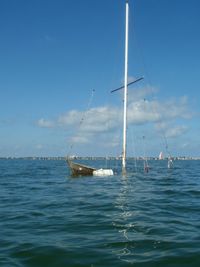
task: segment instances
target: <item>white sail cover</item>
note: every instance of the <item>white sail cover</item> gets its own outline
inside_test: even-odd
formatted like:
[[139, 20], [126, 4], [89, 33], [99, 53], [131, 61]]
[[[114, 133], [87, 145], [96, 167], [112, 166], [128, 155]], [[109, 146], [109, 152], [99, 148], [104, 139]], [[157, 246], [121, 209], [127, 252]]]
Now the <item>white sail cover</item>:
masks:
[[95, 176], [109, 176], [114, 175], [113, 170], [111, 169], [101, 169], [103, 168], [95, 170], [93, 172], [94, 177]]

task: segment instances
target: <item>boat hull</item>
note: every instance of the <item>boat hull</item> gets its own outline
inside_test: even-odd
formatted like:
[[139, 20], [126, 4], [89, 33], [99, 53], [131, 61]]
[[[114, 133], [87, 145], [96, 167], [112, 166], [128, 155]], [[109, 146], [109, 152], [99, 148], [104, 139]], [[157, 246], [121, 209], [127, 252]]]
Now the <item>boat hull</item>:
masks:
[[67, 162], [68, 165], [71, 171], [71, 174], [74, 176], [88, 176], [93, 175], [93, 171], [97, 170], [96, 169], [89, 166], [84, 165], [82, 164], [76, 163], [68, 159]]

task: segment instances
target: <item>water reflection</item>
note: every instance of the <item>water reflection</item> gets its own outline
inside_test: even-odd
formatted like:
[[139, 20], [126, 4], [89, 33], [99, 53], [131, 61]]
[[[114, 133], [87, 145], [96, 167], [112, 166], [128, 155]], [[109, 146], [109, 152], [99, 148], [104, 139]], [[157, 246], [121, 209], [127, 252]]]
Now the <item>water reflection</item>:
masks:
[[129, 204], [129, 200], [130, 200], [129, 196], [132, 191], [132, 187], [127, 176], [123, 175], [121, 179], [121, 187], [120, 187], [118, 196], [117, 196], [115, 204], [116, 212], [112, 223], [118, 234], [117, 237], [118, 242], [114, 243], [112, 247], [113, 248], [112, 252], [117, 255], [117, 256], [120, 260], [125, 261], [130, 263], [134, 263], [132, 258], [133, 254], [133, 250], [135, 247], [133, 239], [134, 227], [133, 219], [134, 213]]
[[112, 224], [116, 232], [115, 242], [112, 245], [112, 253], [116, 255], [121, 261], [133, 264], [140, 262], [144, 262], [149, 260], [156, 255], [159, 256], [162, 243], [160, 238], [159, 231], [162, 231], [162, 224], [157, 220], [157, 216], [159, 213], [156, 207], [159, 204], [155, 201], [159, 199], [152, 184], [155, 184], [154, 174], [150, 173], [146, 174], [142, 173], [136, 173], [138, 174], [131, 175], [130, 173], [128, 177], [121, 177], [118, 194], [115, 200], [114, 207], [115, 205], [115, 213], [113, 217]]

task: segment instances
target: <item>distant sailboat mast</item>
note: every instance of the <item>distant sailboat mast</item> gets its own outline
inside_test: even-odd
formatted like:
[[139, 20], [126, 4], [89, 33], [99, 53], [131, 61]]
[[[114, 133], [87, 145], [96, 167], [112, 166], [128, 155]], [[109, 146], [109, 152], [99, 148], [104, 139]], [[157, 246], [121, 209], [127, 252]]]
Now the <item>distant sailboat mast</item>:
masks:
[[129, 5], [128, 0], [126, 2], [126, 14], [125, 33], [125, 60], [124, 79], [124, 104], [123, 129], [123, 142], [122, 161], [122, 171], [125, 172], [126, 170], [126, 147], [127, 129], [127, 94], [128, 76], [128, 39], [129, 21]]

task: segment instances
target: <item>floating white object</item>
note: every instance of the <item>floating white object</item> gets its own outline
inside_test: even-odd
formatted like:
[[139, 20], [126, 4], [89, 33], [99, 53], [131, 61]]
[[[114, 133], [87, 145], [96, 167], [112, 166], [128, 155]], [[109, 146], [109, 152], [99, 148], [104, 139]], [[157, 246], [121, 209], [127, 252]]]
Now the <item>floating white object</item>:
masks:
[[111, 169], [101, 169], [103, 168], [96, 170], [93, 171], [93, 175], [96, 176], [109, 176], [114, 175], [113, 170]]
[[172, 168], [173, 166], [173, 161], [170, 157], [168, 160], [168, 168]]

